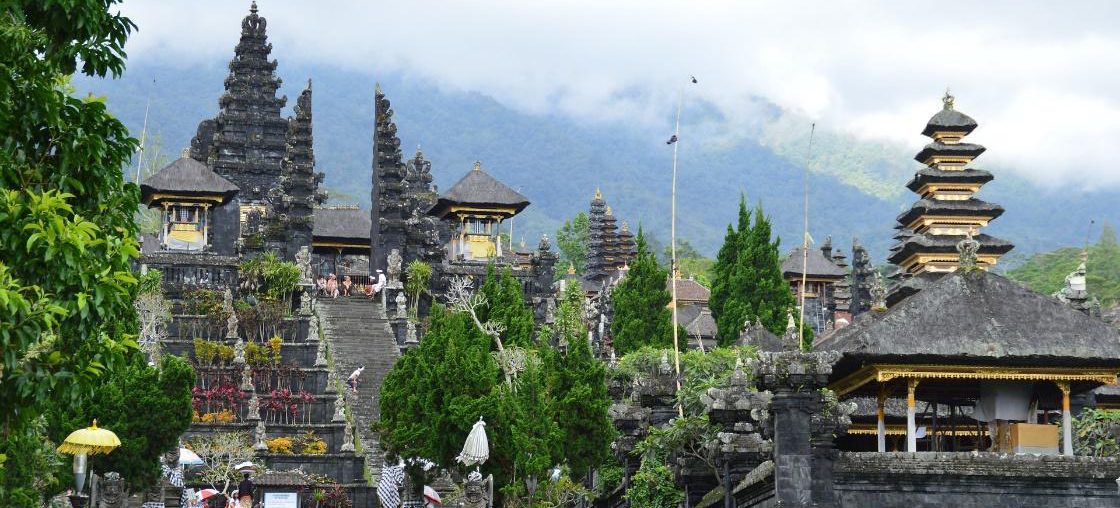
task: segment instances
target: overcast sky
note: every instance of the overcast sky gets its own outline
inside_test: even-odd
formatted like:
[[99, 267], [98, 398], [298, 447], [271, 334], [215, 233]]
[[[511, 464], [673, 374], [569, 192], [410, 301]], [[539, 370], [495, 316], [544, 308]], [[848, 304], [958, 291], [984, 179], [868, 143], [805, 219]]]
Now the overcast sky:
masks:
[[[989, 147], [981, 161], [993, 162], [1049, 186], [1120, 187], [1120, 2], [859, 2], [588, 0], [552, 1], [509, 0], [431, 1], [318, 1], [260, 0], [260, 14], [266, 17], [274, 56], [282, 61], [328, 63], [372, 73], [397, 73], [427, 79], [443, 87], [480, 92], [510, 106], [533, 113], [559, 113], [584, 121], [664, 122], [673, 107], [676, 90], [692, 74], [702, 82], [687, 91], [720, 107], [731, 122], [750, 123], [758, 97], [817, 121], [819, 127], [918, 148], [927, 141], [917, 133], [938, 109], [946, 86], [951, 86], [958, 109], [976, 118], [982, 127], [969, 139]], [[141, 27], [128, 46], [130, 59], [189, 64], [227, 62], [249, 2], [126, 0], [123, 10]]]

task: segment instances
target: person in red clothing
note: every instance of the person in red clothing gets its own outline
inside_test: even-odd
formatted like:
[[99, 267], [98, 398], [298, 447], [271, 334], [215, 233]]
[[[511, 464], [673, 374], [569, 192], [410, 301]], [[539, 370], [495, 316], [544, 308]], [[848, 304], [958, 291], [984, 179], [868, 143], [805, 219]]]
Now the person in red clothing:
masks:
[[254, 485], [251, 479], [251, 470], [247, 470], [243, 472], [244, 476], [237, 489], [240, 508], [252, 508], [253, 502]]

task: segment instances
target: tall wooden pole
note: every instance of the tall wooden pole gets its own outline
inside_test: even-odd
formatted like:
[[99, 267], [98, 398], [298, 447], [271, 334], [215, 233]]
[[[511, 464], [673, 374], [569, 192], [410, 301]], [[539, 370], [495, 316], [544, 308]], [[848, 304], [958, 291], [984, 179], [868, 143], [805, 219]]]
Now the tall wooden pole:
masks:
[[804, 173], [804, 220], [803, 243], [802, 275], [799, 294], [799, 311], [800, 317], [798, 325], [798, 348], [803, 347], [804, 341], [804, 330], [805, 298], [807, 279], [807, 261], [809, 244], [809, 166], [811, 162], [812, 152], [812, 144], [815, 131], [815, 123], [812, 123], [808, 146], [807, 157]]
[[[678, 334], [677, 267], [677, 259], [675, 233], [676, 217], [676, 196], [677, 178], [678, 146], [680, 142], [679, 132], [681, 110], [683, 106], [683, 85], [679, 90], [674, 135], [672, 171], [671, 206], [671, 261], [670, 274], [672, 298], [672, 330], [676, 384], [678, 394], [681, 389], [681, 376]], [[678, 402], [678, 414], [683, 417], [683, 405]]]

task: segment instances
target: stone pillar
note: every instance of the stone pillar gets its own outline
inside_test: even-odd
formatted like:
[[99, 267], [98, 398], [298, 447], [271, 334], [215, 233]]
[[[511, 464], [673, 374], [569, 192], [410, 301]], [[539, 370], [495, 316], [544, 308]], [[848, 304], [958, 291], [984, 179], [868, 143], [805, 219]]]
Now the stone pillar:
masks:
[[[815, 459], [811, 438], [831, 440], [831, 429], [826, 438], [822, 429], [827, 426], [823, 420], [813, 422], [813, 415], [821, 413], [823, 402], [821, 388], [827, 383], [832, 364], [839, 360], [839, 354], [831, 351], [809, 353], [798, 351], [760, 352], [757, 369], [761, 388], [771, 391], [770, 412], [772, 418], [775, 496], [779, 504], [785, 506], [806, 507], [814, 504], [814, 490], [824, 503], [831, 498], [831, 460], [826, 464], [818, 462], [831, 456], [831, 450], [826, 450], [826, 455]], [[814, 488], [814, 468], [825, 474]]]
[[907, 452], [913, 453], [917, 451], [916, 440], [917, 442], [916, 430], [916, 402], [915, 395], [916, 389], [919, 383], [919, 379], [909, 379], [907, 382]]
[[1072, 429], [1072, 415], [1070, 401], [1070, 382], [1055, 382], [1062, 393], [1062, 454], [1066, 456], [1073, 456]]

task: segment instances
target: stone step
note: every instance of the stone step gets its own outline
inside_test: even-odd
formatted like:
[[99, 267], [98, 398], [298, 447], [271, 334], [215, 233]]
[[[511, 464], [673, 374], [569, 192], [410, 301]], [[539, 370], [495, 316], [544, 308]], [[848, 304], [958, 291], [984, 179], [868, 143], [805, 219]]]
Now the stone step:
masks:
[[362, 444], [367, 463], [376, 483], [383, 461], [383, 456], [377, 441], [377, 436], [369, 430], [369, 425], [379, 417], [379, 396], [381, 384], [399, 356], [399, 352], [394, 335], [380, 303], [361, 298], [339, 298], [335, 299], [319, 299], [316, 303], [316, 310], [320, 320], [320, 325], [330, 347], [336, 373], [340, 380], [345, 380], [360, 364], [366, 367], [359, 379], [357, 394], [346, 394], [346, 400], [357, 423], [356, 433]]

